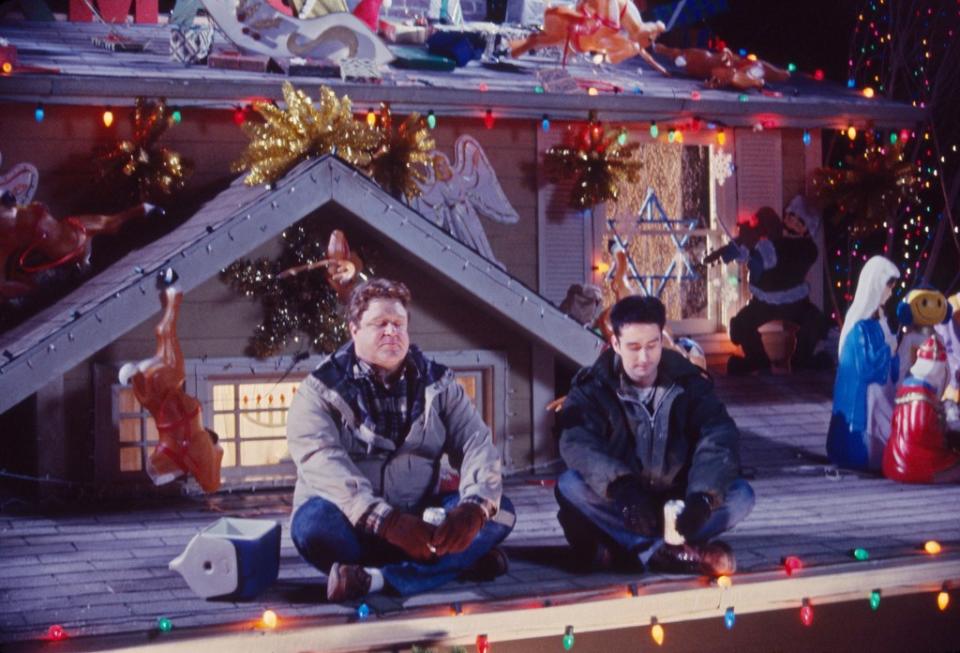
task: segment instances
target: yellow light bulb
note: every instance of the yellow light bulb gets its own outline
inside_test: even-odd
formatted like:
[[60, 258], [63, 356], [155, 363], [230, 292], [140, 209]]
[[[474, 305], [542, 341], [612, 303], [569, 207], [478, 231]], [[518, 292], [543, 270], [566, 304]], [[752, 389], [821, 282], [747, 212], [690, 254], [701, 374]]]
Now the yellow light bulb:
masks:
[[873, 98], [875, 94], [874, 89], [870, 87], [865, 87], [862, 92], [863, 96], [869, 99], [869, 98]]
[[12, 63], [8, 61], [4, 61], [2, 65], [2, 72], [5, 74], [9, 74], [13, 71], [13, 67]]
[[949, 605], [950, 599], [948, 592], [942, 591], [938, 593], [937, 599], [937, 603], [938, 607], [941, 611], [945, 611]]
[[855, 127], [851, 125], [847, 128], [846, 133], [846, 134], [850, 140], [855, 140], [857, 135], [857, 131]]
[[652, 626], [651, 632], [651, 636], [655, 642], [658, 646], [662, 645], [664, 640], [664, 628], [659, 624], [657, 623]]
[[940, 543], [934, 540], [930, 540], [925, 543], [924, 548], [925, 552], [931, 555], [935, 555], [939, 554], [942, 550]]
[[609, 271], [610, 267], [609, 262], [601, 261], [596, 264], [595, 268], [599, 274], [604, 274]]
[[114, 115], [112, 111], [107, 110], [102, 113], [102, 120], [105, 127], [109, 127], [113, 124], [114, 120]]
[[597, 96], [599, 92], [598, 92], [597, 88], [591, 86], [588, 90], [588, 95], [593, 96]]
[[717, 578], [716, 582], [719, 588], [729, 589], [732, 585], [732, 579], [726, 575], [722, 575]]
[[275, 629], [278, 624], [278, 617], [276, 613], [272, 610], [267, 610], [263, 611], [262, 618], [262, 623], [265, 628], [271, 629]]
[[366, 120], [367, 124], [372, 128], [376, 125], [377, 119], [376, 113], [372, 109], [367, 112]]

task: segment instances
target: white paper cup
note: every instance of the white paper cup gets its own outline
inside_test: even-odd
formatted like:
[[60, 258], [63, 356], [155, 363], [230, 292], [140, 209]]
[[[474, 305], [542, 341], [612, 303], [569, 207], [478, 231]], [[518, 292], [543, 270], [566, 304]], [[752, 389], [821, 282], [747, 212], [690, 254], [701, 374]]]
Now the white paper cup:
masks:
[[676, 521], [679, 514], [683, 511], [685, 504], [683, 500], [669, 500], [664, 505], [664, 543], [671, 545], [681, 545], [685, 543], [685, 539], [676, 529]]
[[446, 515], [444, 508], [440, 507], [429, 507], [424, 510], [422, 517], [423, 521], [437, 527], [445, 521]]

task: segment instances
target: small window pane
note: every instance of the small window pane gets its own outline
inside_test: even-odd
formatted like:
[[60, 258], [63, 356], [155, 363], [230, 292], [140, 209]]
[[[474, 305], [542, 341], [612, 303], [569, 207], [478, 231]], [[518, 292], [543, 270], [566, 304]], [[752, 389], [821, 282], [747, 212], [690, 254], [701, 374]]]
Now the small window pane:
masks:
[[221, 439], [219, 443], [225, 452], [222, 461], [222, 467], [231, 467], [236, 466], [236, 453], [235, 444], [232, 442], [227, 442]]
[[236, 421], [234, 413], [216, 413], [213, 417], [213, 429], [219, 436], [222, 440], [226, 439], [233, 440], [236, 436]]
[[234, 410], [235, 398], [235, 388], [234, 384], [219, 384], [213, 386], [213, 410], [218, 411], [227, 411]]
[[118, 409], [120, 413], [139, 413], [141, 409], [140, 405], [136, 398], [132, 388], [126, 387], [120, 387], [118, 390]]
[[145, 420], [146, 432], [146, 442], [159, 442], [159, 434], [157, 430], [155, 421], [153, 417], [149, 417]]
[[282, 437], [286, 435], [287, 411], [272, 410], [274, 411], [260, 411], [244, 412], [240, 414], [240, 435], [241, 439], [269, 437]]
[[140, 418], [121, 418], [119, 421], [119, 436], [120, 442], [128, 442], [139, 443], [141, 440], [141, 422]]
[[122, 447], [120, 450], [120, 468], [121, 472], [138, 471], [142, 470], [142, 449], [139, 447]]
[[280, 463], [284, 459], [288, 459], [286, 440], [263, 440], [261, 441], [244, 441], [242, 444], [242, 461], [244, 466], [257, 465], [272, 465]]
[[475, 373], [457, 373], [455, 377], [456, 381], [463, 387], [466, 395], [476, 404], [477, 398], [477, 389], [478, 375]]

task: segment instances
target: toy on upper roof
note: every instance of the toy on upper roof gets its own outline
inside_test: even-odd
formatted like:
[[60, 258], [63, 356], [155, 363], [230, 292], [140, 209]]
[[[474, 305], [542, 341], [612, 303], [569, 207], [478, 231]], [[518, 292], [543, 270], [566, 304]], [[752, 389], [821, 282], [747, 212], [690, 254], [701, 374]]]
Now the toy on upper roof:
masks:
[[611, 63], [617, 63], [638, 55], [656, 70], [667, 75], [665, 70], [647, 50], [666, 29], [662, 21], [644, 22], [639, 11], [631, 0], [580, 0], [575, 7], [564, 5], [550, 6], [545, 9], [542, 30], [527, 37], [510, 43], [511, 55], [516, 58], [533, 49], [563, 45], [563, 64], [570, 50], [580, 53], [603, 53]]
[[947, 441], [943, 409], [940, 399], [947, 381], [948, 368], [945, 349], [937, 334], [928, 337], [918, 349], [916, 361], [910, 369], [910, 374], [902, 382], [896, 396], [890, 438], [885, 448], [882, 465], [884, 477], [906, 483], [943, 483], [960, 481], [960, 453], [951, 449]]
[[790, 76], [789, 72], [760, 59], [739, 56], [726, 48], [716, 51], [695, 48], [679, 49], [665, 46], [658, 43], [653, 46], [656, 53], [669, 57], [675, 66], [690, 76], [702, 80], [709, 88], [733, 88], [739, 90], [762, 89], [767, 82], [785, 82]]
[[879, 470], [890, 431], [897, 367], [896, 338], [889, 329], [883, 307], [891, 296], [893, 286], [901, 274], [895, 264], [881, 256], [873, 256], [862, 268], [853, 300], [844, 319], [839, 342], [839, 360], [833, 393], [833, 409], [827, 437], [826, 448], [830, 460], [838, 466], [860, 470]]
[[[185, 375], [184, 358], [177, 335], [176, 324], [183, 293], [179, 288], [168, 284], [160, 293], [163, 315], [156, 328], [157, 350], [154, 357], [135, 363], [126, 363], [119, 372], [119, 382], [124, 385], [131, 383], [137, 399], [155, 421], [159, 443], [149, 457], [146, 471], [155, 484], [160, 485], [170, 482], [185, 473], [193, 474], [204, 492], [214, 492], [219, 488], [221, 463], [224, 452], [215, 433], [204, 427], [200, 402], [184, 391]], [[175, 281], [173, 277], [165, 277], [165, 283]]]
[[916, 359], [917, 351], [927, 338], [934, 333], [934, 327], [939, 324], [946, 324], [952, 316], [952, 309], [945, 296], [936, 289], [929, 287], [921, 287], [910, 290], [897, 307], [897, 318], [900, 326], [906, 328], [906, 332], [901, 339], [897, 352], [900, 360], [898, 378], [904, 380]]

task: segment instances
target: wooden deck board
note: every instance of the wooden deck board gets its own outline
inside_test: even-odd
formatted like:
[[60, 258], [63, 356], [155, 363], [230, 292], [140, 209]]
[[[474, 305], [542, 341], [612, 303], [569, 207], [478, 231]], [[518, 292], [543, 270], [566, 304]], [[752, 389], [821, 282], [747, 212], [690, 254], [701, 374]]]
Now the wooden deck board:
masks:
[[[0, 515], [0, 643], [39, 639], [51, 622], [62, 623], [73, 636], [107, 636], [150, 629], [158, 616], [170, 616], [179, 628], [249, 625], [267, 606], [303, 625], [351, 614], [353, 607], [323, 604], [324, 577], [299, 558], [288, 533], [289, 491], [275, 491], [179, 501], [174, 505], [72, 515]], [[905, 486], [874, 477], [837, 470], [824, 463], [823, 448], [830, 409], [830, 378], [797, 376], [718, 380], [720, 392], [743, 429], [743, 462], [758, 496], [754, 513], [726, 536], [738, 555], [738, 584], [780, 572], [782, 556], [797, 555], [822, 578], [818, 586], [835, 590], [832, 571], [878, 573], [875, 565], [926, 569], [931, 559], [920, 552], [924, 539], [940, 539], [950, 556], [960, 551], [960, 521], [953, 506], [960, 505], [960, 486]], [[512, 560], [510, 573], [487, 584], [456, 583], [420, 597], [370, 596], [368, 602], [378, 615], [420, 617], [424, 610], [446, 609], [454, 601], [484, 609], [503, 601], [534, 600], [572, 592], [591, 595], [633, 583], [669, 595], [689, 586], [689, 579], [646, 574], [575, 574], [564, 560], [564, 540], [556, 518], [552, 484], [511, 478], [506, 491], [518, 509], [519, 523], [506, 544]], [[200, 600], [166, 565], [199, 529], [222, 516], [241, 516], [279, 520], [284, 528], [279, 581], [259, 598], [247, 603]], [[850, 552], [858, 546], [870, 550], [869, 562], [856, 563]], [[787, 415], [792, 426], [809, 427], [810, 433], [799, 436], [783, 426]]]

